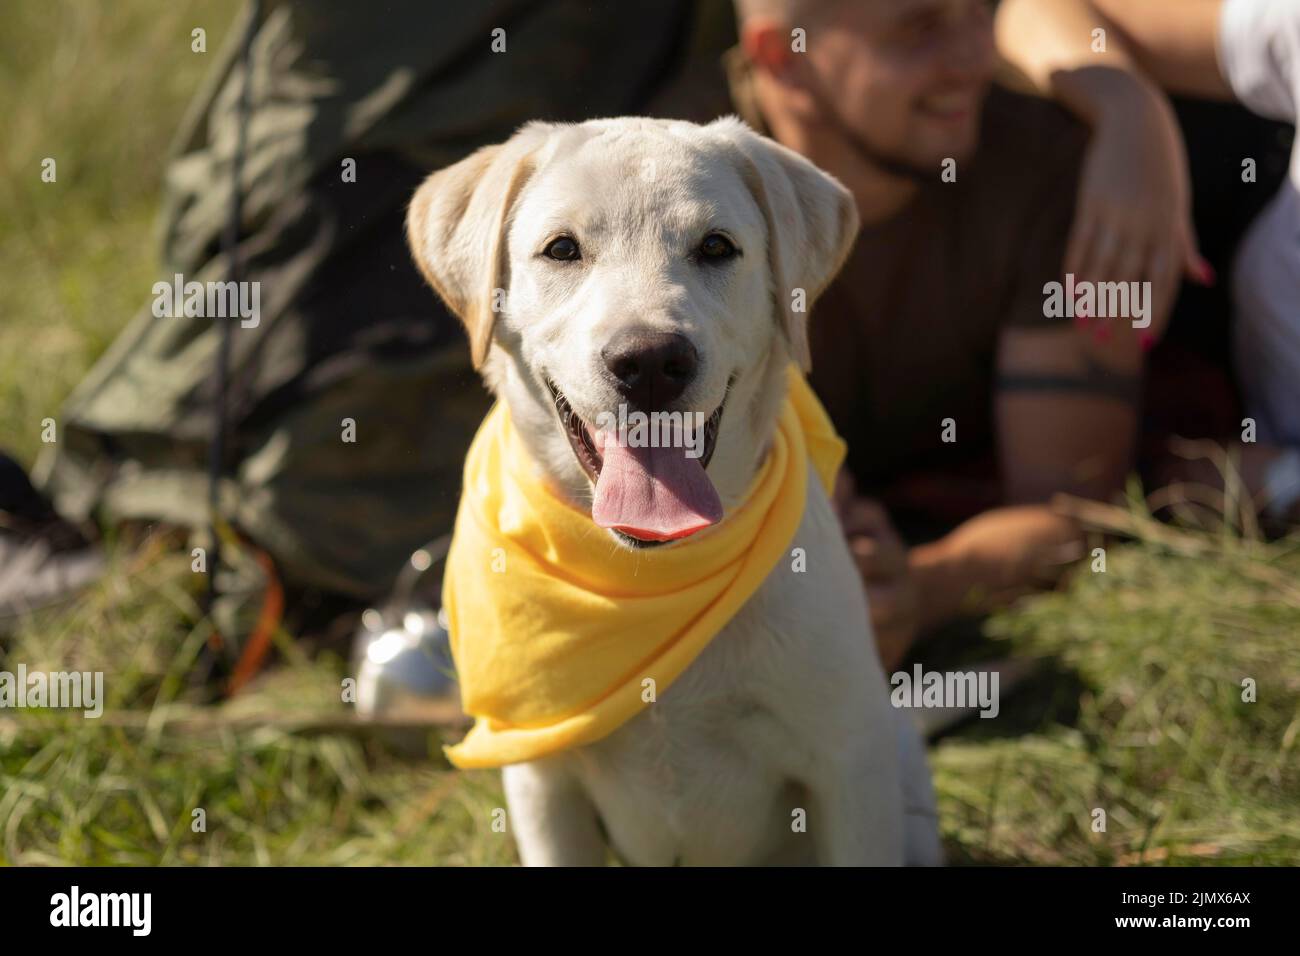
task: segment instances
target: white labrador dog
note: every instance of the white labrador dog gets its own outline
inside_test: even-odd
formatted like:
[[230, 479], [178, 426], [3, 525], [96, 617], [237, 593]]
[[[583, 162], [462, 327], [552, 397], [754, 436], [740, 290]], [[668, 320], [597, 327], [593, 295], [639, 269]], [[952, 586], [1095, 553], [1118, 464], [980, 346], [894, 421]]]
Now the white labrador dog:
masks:
[[[601, 526], [624, 547], [665, 544], [738, 505], [769, 446], [790, 360], [809, 365], [806, 310], [843, 264], [858, 230], [854, 202], [843, 186], [796, 154], [728, 118], [708, 125], [626, 118], [571, 125], [529, 124], [511, 138], [430, 176], [410, 204], [408, 234], [414, 256], [434, 287], [466, 325], [475, 363], [509, 411], [536, 464], [572, 503], [597, 511]], [[818, 554], [818, 574], [773, 574], [657, 703], [597, 743], [503, 771], [511, 823], [524, 864], [602, 864], [608, 844], [625, 861], [642, 865], [791, 863], [862, 864], [938, 863], [939, 847], [928, 773], [916, 731], [889, 704], [859, 578], [827, 496], [811, 478], [799, 538]], [[591, 424], [622, 403], [649, 410], [692, 410], [708, 415], [703, 458], [675, 477], [675, 494], [622, 495], [598, 481], [616, 450], [593, 446]]]

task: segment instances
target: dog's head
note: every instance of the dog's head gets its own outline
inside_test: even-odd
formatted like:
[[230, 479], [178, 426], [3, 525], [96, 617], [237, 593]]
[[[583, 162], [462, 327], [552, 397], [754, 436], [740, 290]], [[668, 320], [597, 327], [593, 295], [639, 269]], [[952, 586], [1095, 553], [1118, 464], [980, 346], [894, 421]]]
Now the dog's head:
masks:
[[467, 327], [474, 362], [509, 411], [531, 454], [564, 494], [629, 547], [675, 540], [715, 522], [739, 502], [768, 448], [790, 359], [808, 367], [807, 310], [844, 262], [857, 232], [857, 215], [849, 192], [809, 162], [730, 118], [710, 124], [615, 118], [574, 125], [529, 124], [503, 145], [487, 147], [429, 178], [416, 193], [408, 214], [408, 236], [415, 259], [433, 286]]

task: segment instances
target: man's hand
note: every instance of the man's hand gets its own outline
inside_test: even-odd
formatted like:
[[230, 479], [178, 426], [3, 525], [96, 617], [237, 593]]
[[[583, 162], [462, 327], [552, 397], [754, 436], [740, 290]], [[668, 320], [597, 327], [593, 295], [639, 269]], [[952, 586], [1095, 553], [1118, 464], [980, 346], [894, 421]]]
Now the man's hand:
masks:
[[883, 507], [875, 501], [841, 493], [837, 494], [837, 505], [851, 551], [866, 589], [873, 628], [882, 663], [886, 671], [897, 668], [916, 639], [919, 627], [920, 597], [917, 582], [910, 570], [907, 547], [893, 527]]
[[845, 530], [849, 546], [863, 581], [880, 658], [887, 673], [897, 669], [921, 635], [960, 615], [985, 613], [1031, 591], [1051, 585], [1063, 569], [1083, 556], [1083, 535], [1073, 521], [1045, 505], [994, 508], [970, 519], [939, 540], [908, 549], [890, 522], [887, 512], [877, 501], [856, 496], [851, 480], [841, 476], [832, 501]]

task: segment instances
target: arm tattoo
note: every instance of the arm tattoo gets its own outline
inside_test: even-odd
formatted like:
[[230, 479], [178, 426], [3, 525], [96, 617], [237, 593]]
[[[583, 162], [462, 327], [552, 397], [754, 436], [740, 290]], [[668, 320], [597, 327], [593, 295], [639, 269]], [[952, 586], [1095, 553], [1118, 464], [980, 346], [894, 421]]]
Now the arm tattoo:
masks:
[[1121, 373], [1110, 370], [1092, 357], [1087, 357], [1087, 367], [1080, 372], [1051, 374], [1017, 373], [998, 373], [997, 388], [1000, 392], [1080, 392], [1102, 397], [1112, 398], [1134, 406], [1138, 405], [1141, 397], [1143, 380], [1141, 375]]

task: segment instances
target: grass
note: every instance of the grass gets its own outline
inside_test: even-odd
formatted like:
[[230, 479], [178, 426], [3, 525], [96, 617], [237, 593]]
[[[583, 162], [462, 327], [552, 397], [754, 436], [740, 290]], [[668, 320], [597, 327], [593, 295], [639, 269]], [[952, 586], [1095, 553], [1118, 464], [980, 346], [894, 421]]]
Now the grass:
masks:
[[[1129, 513], [1135, 541], [1109, 550], [1106, 574], [1082, 572], [1062, 591], [1034, 598], [988, 622], [976, 656], [1027, 656], [1039, 662], [1038, 676], [1004, 702], [999, 720], [973, 722], [944, 737], [931, 752], [945, 843], [954, 862], [1014, 864], [1300, 864], [1300, 595], [1300, 540], [1267, 545], [1216, 529], [1172, 532], [1149, 523], [1136, 498]], [[492, 829], [492, 811], [504, 804], [495, 774], [452, 772], [430, 734], [425, 758], [405, 756], [377, 739], [336, 731], [293, 733], [270, 726], [184, 733], [160, 727], [158, 717], [195, 712], [183, 679], [207, 633], [186, 557], [164, 547], [109, 539], [110, 573], [72, 605], [31, 617], [0, 644], [0, 668], [105, 670], [108, 717], [138, 716], [141, 722], [87, 720], [52, 711], [0, 714], [0, 864], [504, 864], [515, 860], [509, 837]], [[212, 59], [189, 52], [190, 29], [206, 27], [209, 52], [218, 49], [234, 8], [221, 0], [106, 5], [18, 0], [0, 11], [0, 114], [8, 118], [0, 171], [0, 445], [30, 465], [40, 447], [40, 427], [144, 300], [158, 267], [152, 229], [168, 140]], [[285, 637], [277, 668], [221, 712], [338, 715], [345, 662], [326, 654], [310, 660]], [[58, 158], [58, 184], [40, 182], [40, 159]], [[1242, 702], [1244, 678], [1257, 681], [1256, 702]], [[1105, 810], [1105, 832], [1092, 830], [1096, 809]]]
[[[1003, 710], [1009, 726], [1043, 715], [1031, 732], [1008, 738], [975, 726], [965, 736], [943, 742], [934, 756], [945, 832], [977, 861], [1083, 864], [1150, 863], [1289, 864], [1300, 860], [1300, 750], [1300, 662], [1295, 643], [1300, 632], [1300, 552], [1295, 541], [1271, 547], [1207, 535], [1188, 538], [1205, 547], [1196, 555], [1175, 555], [1163, 545], [1144, 540], [1111, 551], [1106, 574], [1080, 573], [1068, 590], [1036, 598], [990, 621], [985, 630], [1020, 654], [1040, 658], [1054, 687], [1074, 687], [1062, 721], [1061, 700], [1036, 701], [1032, 689]], [[1093, 810], [1106, 811], [1106, 833], [1092, 833]], [[1255, 681], [1255, 702], [1243, 701], [1247, 679]]]
[[[5, 117], [5, 135], [0, 145], [0, 264], [0, 446], [29, 462], [40, 448], [42, 418], [56, 417], [61, 402], [129, 317], [141, 307], [158, 270], [157, 241], [153, 233], [163, 171], [171, 138], [187, 104], [215, 57], [235, 6], [222, 0], [163, 4], [134, 0], [111, 4], [18, 0], [0, 7], [0, 114]], [[199, 25], [207, 29], [207, 54], [191, 53], [190, 31]], [[41, 182], [42, 160], [55, 159], [57, 182]]]

